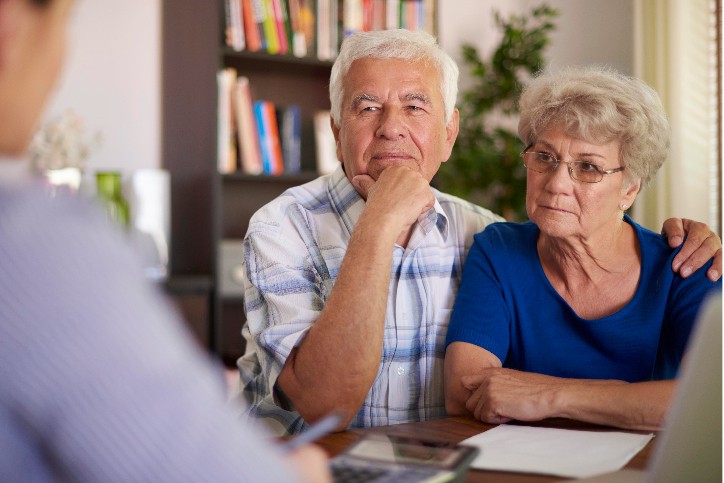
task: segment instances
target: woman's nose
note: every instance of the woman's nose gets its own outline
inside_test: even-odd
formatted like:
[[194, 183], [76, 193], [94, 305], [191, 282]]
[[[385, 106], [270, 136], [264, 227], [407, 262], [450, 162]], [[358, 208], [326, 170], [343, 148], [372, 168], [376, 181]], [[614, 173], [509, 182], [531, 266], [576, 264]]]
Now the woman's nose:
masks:
[[569, 164], [563, 162], [559, 162], [554, 170], [548, 172], [548, 179], [546, 185], [547, 189], [558, 192], [565, 191], [569, 191], [573, 185], [574, 181], [569, 170]]

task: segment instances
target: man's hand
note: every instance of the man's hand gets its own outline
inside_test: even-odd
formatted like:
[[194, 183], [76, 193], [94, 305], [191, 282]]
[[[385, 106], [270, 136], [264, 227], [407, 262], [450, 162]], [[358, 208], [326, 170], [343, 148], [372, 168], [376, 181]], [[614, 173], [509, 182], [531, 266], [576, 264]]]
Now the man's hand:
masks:
[[386, 169], [381, 173], [376, 181], [367, 175], [357, 175], [352, 181], [357, 190], [367, 203], [367, 209], [378, 210], [381, 216], [390, 216], [395, 218], [395, 222], [401, 226], [403, 232], [415, 223], [419, 216], [434, 206], [435, 199], [428, 181], [418, 172], [404, 166], [393, 166]]
[[713, 263], [706, 274], [711, 281], [717, 281], [722, 275], [722, 245], [721, 240], [706, 224], [687, 219], [671, 218], [664, 222], [662, 233], [667, 236], [670, 247], [675, 248], [681, 244], [686, 234], [686, 240], [680, 251], [673, 260], [672, 269], [679, 273], [681, 277], [686, 278], [700, 268], [713, 257]]
[[289, 454], [288, 460], [295, 472], [304, 482], [313, 483], [332, 483], [332, 478], [328, 463], [328, 459], [326, 453], [319, 447], [310, 444], [302, 447]]

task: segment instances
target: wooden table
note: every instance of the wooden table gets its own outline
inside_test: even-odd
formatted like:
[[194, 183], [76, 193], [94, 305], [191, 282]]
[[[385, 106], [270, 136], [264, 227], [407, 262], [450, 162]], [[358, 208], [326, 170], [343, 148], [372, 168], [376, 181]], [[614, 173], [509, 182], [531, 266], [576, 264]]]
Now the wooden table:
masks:
[[[332, 457], [340, 453], [361, 435], [367, 432], [382, 432], [388, 434], [457, 442], [493, 428], [497, 425], [485, 424], [470, 418], [460, 417], [450, 418], [363, 429], [353, 429], [328, 435], [315, 441]], [[562, 477], [497, 471], [487, 471], [470, 469], [465, 479], [466, 482], [502, 482], [506, 483], [523, 482], [528, 483], [561, 481]], [[599, 426], [562, 419], [551, 419], [536, 423], [523, 423], [528, 426], [533, 426], [594, 431], [621, 431], [613, 428]], [[653, 443], [649, 443], [646, 447], [635, 456], [625, 467], [631, 469], [644, 469], [653, 447]]]

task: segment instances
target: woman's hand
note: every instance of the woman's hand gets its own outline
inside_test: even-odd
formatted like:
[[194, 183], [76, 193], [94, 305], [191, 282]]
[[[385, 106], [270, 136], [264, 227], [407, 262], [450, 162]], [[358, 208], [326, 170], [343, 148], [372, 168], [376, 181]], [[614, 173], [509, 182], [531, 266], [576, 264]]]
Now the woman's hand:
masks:
[[507, 422], [511, 420], [530, 421], [536, 421], [555, 416], [553, 412], [556, 389], [562, 385], [562, 379], [529, 372], [523, 372], [505, 368], [491, 368], [483, 369], [479, 374], [462, 377], [462, 385], [472, 392], [466, 404], [466, 408], [474, 414], [475, 418], [484, 422], [498, 424]]
[[472, 392], [466, 403], [466, 408], [479, 420], [493, 424], [505, 423], [511, 420], [534, 421], [555, 417], [572, 419], [597, 424], [637, 430], [661, 430], [676, 384], [675, 380], [629, 383], [622, 381], [561, 378], [503, 368], [487, 368], [472, 376], [463, 376], [462, 381], [463, 386]]

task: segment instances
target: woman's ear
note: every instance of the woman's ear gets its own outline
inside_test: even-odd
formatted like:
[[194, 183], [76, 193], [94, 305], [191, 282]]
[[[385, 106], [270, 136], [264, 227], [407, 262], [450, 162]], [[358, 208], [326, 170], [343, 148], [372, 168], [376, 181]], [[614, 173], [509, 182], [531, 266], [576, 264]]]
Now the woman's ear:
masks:
[[624, 211], [630, 207], [631, 207], [641, 188], [642, 184], [641, 178], [630, 183], [628, 187], [623, 189], [620, 204], [622, 211]]

